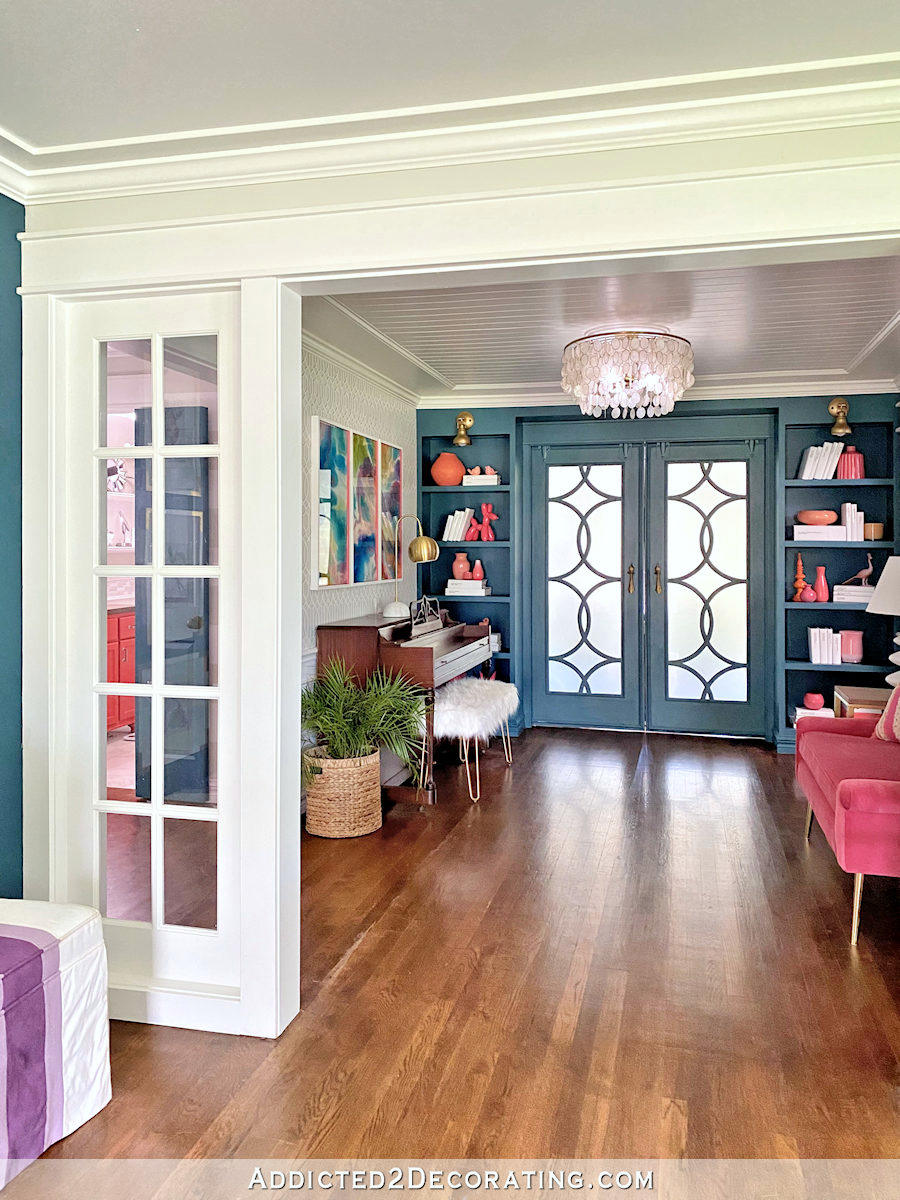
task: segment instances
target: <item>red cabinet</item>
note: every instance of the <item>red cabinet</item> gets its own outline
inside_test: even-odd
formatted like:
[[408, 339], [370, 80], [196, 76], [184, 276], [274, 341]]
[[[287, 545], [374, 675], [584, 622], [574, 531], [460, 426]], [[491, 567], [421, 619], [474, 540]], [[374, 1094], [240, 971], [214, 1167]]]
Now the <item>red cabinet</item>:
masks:
[[[107, 681], [111, 683], [135, 683], [135, 614], [133, 610], [107, 617]], [[127, 725], [134, 727], [135, 715], [135, 702], [133, 696], [108, 696], [107, 701], [107, 730]]]

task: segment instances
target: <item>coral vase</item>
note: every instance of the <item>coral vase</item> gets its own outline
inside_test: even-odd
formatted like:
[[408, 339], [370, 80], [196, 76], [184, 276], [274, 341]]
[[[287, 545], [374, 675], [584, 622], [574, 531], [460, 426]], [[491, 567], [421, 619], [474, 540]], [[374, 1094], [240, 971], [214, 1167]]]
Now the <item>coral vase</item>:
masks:
[[485, 578], [485, 574], [482, 563], [480, 559], [476, 559], [472, 571], [472, 578], [478, 580], [482, 580]]
[[454, 454], [450, 452], [442, 452], [433, 462], [431, 468], [431, 474], [435, 483], [440, 486], [459, 486], [465, 474], [465, 468], [461, 460]]
[[458, 580], [468, 578], [471, 570], [467, 554], [464, 552], [457, 552], [451, 567], [451, 571], [454, 578]]
[[825, 566], [818, 566], [816, 569], [816, 579], [813, 588], [817, 602], [828, 602], [830, 594], [825, 572]]

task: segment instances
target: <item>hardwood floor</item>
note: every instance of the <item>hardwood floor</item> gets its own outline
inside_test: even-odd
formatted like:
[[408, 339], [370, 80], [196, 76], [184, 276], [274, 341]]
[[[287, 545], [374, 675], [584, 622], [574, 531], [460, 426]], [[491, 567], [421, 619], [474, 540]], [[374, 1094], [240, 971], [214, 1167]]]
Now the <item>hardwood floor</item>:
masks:
[[793, 793], [792, 759], [742, 742], [536, 729], [518, 738], [509, 771], [496, 750], [485, 759], [482, 803], [470, 806], [456, 765], [440, 770], [441, 804], [429, 813], [394, 809], [378, 834], [354, 841], [304, 840], [303, 1012], [277, 1043], [123, 1024], [112, 1026], [114, 1100], [105, 1112], [50, 1153], [61, 1156], [329, 1156], [888, 1157], [900, 1154], [900, 954], [897, 880], [867, 879], [858, 949], [848, 946], [852, 880], [839, 870], [820, 830], [803, 842], [804, 803]]

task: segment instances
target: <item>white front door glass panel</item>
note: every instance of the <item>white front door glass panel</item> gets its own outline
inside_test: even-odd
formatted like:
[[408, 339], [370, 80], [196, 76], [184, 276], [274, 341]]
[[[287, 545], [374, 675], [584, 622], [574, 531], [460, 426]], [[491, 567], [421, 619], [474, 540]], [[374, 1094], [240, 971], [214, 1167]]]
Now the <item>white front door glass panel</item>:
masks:
[[234, 294], [216, 294], [82, 303], [72, 307], [69, 329], [70, 392], [66, 412], [65, 668], [60, 696], [67, 712], [65, 898], [98, 906], [104, 915], [112, 988], [150, 997], [156, 992], [238, 999], [240, 986], [239, 617], [238, 536], [241, 522], [237, 386], [238, 303]]

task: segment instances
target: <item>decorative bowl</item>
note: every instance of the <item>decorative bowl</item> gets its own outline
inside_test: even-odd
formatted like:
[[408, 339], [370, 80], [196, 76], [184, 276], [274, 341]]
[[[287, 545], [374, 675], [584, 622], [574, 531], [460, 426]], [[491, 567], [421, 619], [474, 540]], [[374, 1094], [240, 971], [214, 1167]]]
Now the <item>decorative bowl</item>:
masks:
[[838, 517], [837, 512], [830, 510], [803, 510], [797, 513], [797, 523], [812, 526], [825, 526], [833, 524], [837, 521]]
[[803, 698], [803, 707], [813, 710], [821, 710], [824, 706], [824, 696], [819, 693], [806, 693]]

